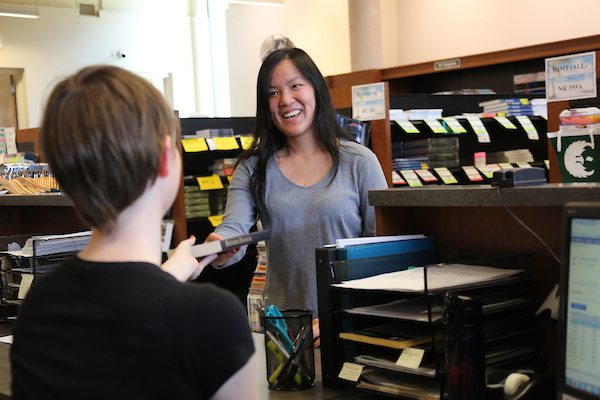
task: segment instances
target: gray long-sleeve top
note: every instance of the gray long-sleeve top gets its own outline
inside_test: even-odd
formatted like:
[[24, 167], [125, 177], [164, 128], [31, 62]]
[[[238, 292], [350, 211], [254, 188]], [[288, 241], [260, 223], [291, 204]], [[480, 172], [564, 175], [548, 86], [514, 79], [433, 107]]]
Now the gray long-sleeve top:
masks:
[[[274, 158], [267, 160], [265, 202], [269, 215], [262, 217], [263, 228], [271, 230], [270, 239], [266, 241], [267, 257], [267, 269], [264, 293], [266, 305], [274, 304], [280, 309], [307, 309], [313, 311], [313, 317], [318, 317], [315, 249], [327, 244], [334, 244], [336, 239], [363, 236], [373, 236], [375, 232], [374, 207], [368, 205], [368, 190], [387, 188], [387, 183], [378, 159], [370, 149], [358, 143], [342, 140], [340, 146], [340, 162], [336, 172], [333, 167], [318, 183], [308, 187], [303, 187], [292, 182], [283, 174]], [[229, 188], [226, 208], [222, 223], [214, 231], [224, 238], [247, 233], [255, 222], [253, 212], [255, 204], [250, 193], [250, 179], [257, 160], [253, 157], [241, 163], [234, 172]], [[231, 259], [230, 265], [240, 260], [246, 248]]]

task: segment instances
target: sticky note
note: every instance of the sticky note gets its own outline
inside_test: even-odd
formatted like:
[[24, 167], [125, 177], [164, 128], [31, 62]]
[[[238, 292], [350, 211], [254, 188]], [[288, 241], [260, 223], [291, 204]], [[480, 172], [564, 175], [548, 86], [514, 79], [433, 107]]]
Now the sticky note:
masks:
[[34, 278], [34, 274], [21, 274], [21, 281], [19, 285], [18, 298], [19, 299], [24, 299], [26, 295], [30, 288]]
[[528, 116], [520, 115], [521, 116], [516, 116], [516, 118], [526, 132], [530, 140], [539, 140], [539, 135], [535, 127], [531, 121]]
[[406, 181], [410, 187], [414, 187], [423, 186], [423, 185], [416, 173], [412, 170], [401, 170], [400, 172], [403, 177]]
[[340, 379], [349, 380], [347, 381], [357, 382], [361, 375], [364, 367], [365, 366], [354, 363], [349, 362], [345, 362], [338, 376]]
[[476, 134], [478, 142], [483, 143], [489, 143], [491, 142], [489, 134], [483, 123], [480, 118], [474, 117], [468, 117], [467, 119]]
[[458, 182], [452, 173], [445, 167], [436, 167], [438, 168], [434, 168], [434, 170], [442, 180], [445, 184], [454, 184], [458, 183]]
[[392, 171], [392, 180], [393, 184], [407, 184], [397, 171]]
[[466, 174], [468, 179], [473, 182], [483, 181], [483, 178], [478, 171], [474, 166], [463, 166], [462, 168], [465, 173]]
[[414, 170], [417, 174], [423, 181], [428, 182], [434, 182], [438, 180], [429, 170], [425, 169]]
[[212, 215], [214, 216], [209, 216], [208, 219], [212, 225], [214, 227], [218, 226], [222, 221], [223, 217], [223, 215]]
[[513, 130], [518, 128], [506, 117], [504, 116], [498, 116], [494, 118], [497, 122], [499, 122], [505, 129], [509, 129]]
[[213, 137], [212, 139], [215, 145], [217, 151], [218, 150], [232, 150], [239, 149], [239, 146], [237, 141], [235, 137]]
[[207, 190], [224, 189], [223, 184], [219, 175], [211, 175], [213, 176], [203, 177], [197, 177], [197, 181], [201, 190]]
[[453, 133], [464, 133], [468, 132], [466, 130], [455, 117], [445, 117], [441, 119], [451, 128], [451, 129]]
[[434, 133], [444, 133], [442, 134], [448, 133], [447, 131], [440, 122], [436, 119], [425, 119], [424, 121], [430, 128]]
[[193, 139], [182, 139], [182, 146], [185, 152], [198, 152], [207, 151], [208, 147], [206, 142], [204, 138], [195, 138]]
[[253, 137], [247, 136], [241, 136], [240, 139], [242, 149], [246, 150], [249, 149], [252, 143], [253, 139]]
[[397, 365], [409, 368], [415, 369], [419, 368], [425, 353], [425, 349], [413, 348], [404, 348], [400, 356], [396, 362], [396, 366]]
[[395, 122], [407, 133], [420, 133], [420, 131], [408, 120], [396, 120]]

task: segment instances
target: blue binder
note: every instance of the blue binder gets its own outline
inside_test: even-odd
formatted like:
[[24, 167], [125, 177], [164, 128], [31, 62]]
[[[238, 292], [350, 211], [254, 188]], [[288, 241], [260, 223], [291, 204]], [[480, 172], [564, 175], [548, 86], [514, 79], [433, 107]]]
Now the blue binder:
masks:
[[338, 249], [338, 260], [350, 260], [393, 255], [432, 250], [434, 249], [434, 243], [433, 238], [427, 237], [413, 239], [381, 242], [347, 246]]

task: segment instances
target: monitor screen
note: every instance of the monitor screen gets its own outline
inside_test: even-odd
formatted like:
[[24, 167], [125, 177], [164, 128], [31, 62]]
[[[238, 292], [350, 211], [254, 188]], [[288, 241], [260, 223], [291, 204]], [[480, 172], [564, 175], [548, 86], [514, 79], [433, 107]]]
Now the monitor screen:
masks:
[[578, 399], [600, 399], [600, 203], [569, 203], [565, 208], [563, 247], [563, 258], [561, 274], [561, 304], [559, 321], [560, 325], [558, 387], [559, 399], [565, 400]]

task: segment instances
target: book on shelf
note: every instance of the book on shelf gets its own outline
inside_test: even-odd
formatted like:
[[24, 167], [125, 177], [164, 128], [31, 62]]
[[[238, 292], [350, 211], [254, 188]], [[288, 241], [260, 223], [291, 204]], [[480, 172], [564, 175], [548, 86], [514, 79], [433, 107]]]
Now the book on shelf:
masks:
[[68, 253], [74, 253], [83, 250], [87, 245], [91, 237], [91, 231], [85, 231], [70, 234], [48, 235], [35, 235], [28, 239], [21, 250], [3, 252], [15, 256], [24, 257], [45, 256], [53, 254]]
[[431, 336], [425, 336], [413, 338], [388, 337], [365, 331], [358, 332], [340, 332], [339, 336], [341, 339], [384, 347], [395, 349], [402, 349], [425, 344], [431, 342]]

